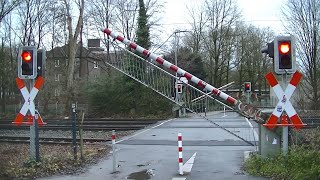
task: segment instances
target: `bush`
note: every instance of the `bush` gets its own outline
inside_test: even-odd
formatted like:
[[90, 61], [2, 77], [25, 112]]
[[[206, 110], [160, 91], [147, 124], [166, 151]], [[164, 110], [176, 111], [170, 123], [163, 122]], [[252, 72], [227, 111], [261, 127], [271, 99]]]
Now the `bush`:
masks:
[[296, 147], [290, 151], [286, 157], [281, 154], [278, 156], [271, 158], [263, 158], [258, 155], [254, 155], [247, 160], [244, 165], [244, 168], [249, 174], [257, 176], [263, 176], [275, 179], [289, 179], [302, 180], [304, 179], [309, 180], [313, 180], [320, 179], [320, 152], [316, 150], [311, 149], [307, 149], [304, 147]]
[[96, 82], [88, 86], [86, 90], [89, 100], [89, 112], [91, 116], [98, 116], [103, 117], [107, 116], [126, 117], [168, 117], [171, 113], [171, 105], [169, 101], [152, 90], [135, 81], [128, 78], [124, 76], [117, 76], [115, 77], [104, 77], [100, 79]]

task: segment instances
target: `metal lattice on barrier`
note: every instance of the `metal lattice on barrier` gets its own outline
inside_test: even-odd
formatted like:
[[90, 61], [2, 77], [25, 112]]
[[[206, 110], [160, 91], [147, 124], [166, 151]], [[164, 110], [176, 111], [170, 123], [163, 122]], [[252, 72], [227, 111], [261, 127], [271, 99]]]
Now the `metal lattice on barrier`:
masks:
[[[190, 84], [186, 81], [183, 81], [181, 77], [176, 77], [176, 75], [163, 69], [139, 56], [118, 44], [116, 41], [110, 41], [110, 44], [113, 46], [112, 51], [98, 51], [93, 53], [91, 58], [98, 58], [103, 61], [106, 65], [110, 66], [156, 92], [176, 105], [175, 109], [182, 109], [182, 114], [186, 112], [189, 113], [193, 113], [209, 121], [215, 126], [224, 130], [242, 140], [252, 145], [253, 145], [252, 141], [257, 141], [253, 136], [252, 130], [245, 121], [240, 124], [238, 128], [247, 127], [249, 132], [238, 131], [233, 127], [225, 127], [224, 122], [215, 122], [212, 118], [215, 116], [211, 112], [224, 111], [229, 110], [233, 111], [233, 108], [222, 102], [207, 92], [199, 89]], [[181, 84], [182, 92], [178, 93], [176, 87], [177, 83]]]

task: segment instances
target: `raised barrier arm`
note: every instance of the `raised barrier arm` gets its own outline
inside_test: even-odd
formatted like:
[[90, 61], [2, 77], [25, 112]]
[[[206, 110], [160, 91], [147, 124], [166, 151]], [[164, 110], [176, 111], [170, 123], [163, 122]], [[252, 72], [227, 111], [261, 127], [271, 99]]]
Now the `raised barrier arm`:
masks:
[[232, 97], [216, 88], [202, 80], [182, 69], [167, 61], [161, 57], [140, 46], [133, 42], [119, 35], [107, 28], [102, 30], [103, 32], [114, 39], [119, 41], [142, 54], [147, 58], [149, 58], [153, 61], [155, 61], [159, 64], [163, 65], [164, 67], [168, 68], [174, 72], [178, 73], [180, 75], [185, 77], [190, 81], [194, 83], [200, 88], [205, 89], [209, 92], [213, 92], [211, 93], [221, 98], [226, 101], [233, 106], [238, 112], [238, 113], [254, 120], [259, 123], [264, 123], [268, 120], [268, 116], [255, 107], [249, 104], [244, 103]]

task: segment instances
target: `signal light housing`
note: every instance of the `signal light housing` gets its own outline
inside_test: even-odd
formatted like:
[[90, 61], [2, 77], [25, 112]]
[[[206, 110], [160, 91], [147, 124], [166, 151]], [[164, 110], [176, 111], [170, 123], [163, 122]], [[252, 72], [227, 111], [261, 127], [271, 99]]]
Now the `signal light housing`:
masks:
[[37, 75], [37, 48], [34, 46], [24, 46], [19, 48], [18, 61], [18, 77], [22, 79], [35, 79]]
[[247, 92], [251, 92], [251, 82], [245, 82], [244, 85], [244, 91]]
[[274, 58], [274, 41], [273, 41], [269, 43], [267, 43], [267, 46], [262, 48], [261, 51], [261, 53], [265, 53], [269, 55], [268, 56], [271, 58]]
[[36, 69], [37, 73], [37, 76], [41, 76], [44, 77], [45, 75], [46, 59], [46, 51], [43, 49], [38, 49], [37, 54], [37, 65]]
[[274, 58], [274, 69], [276, 74], [291, 74], [295, 72], [296, 70], [295, 41], [294, 37], [292, 36], [277, 36], [274, 41], [274, 53], [275, 51]]

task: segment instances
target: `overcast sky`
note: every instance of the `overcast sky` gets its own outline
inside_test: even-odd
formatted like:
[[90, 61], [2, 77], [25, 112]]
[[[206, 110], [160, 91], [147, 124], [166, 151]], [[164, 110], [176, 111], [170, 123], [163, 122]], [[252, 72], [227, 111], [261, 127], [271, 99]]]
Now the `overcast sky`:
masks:
[[[281, 11], [281, 6], [283, 6], [285, 2], [284, 0], [234, 0], [239, 2], [238, 4], [243, 13], [244, 19], [247, 23], [250, 23], [260, 27], [269, 27], [274, 30], [276, 34], [280, 34], [284, 32], [284, 29], [280, 27], [282, 27], [282, 22], [280, 21]], [[189, 18], [186, 6], [190, 6], [195, 7], [201, 4], [205, 0], [167, 0], [165, 8], [165, 16], [163, 22], [165, 24], [167, 36], [170, 36], [174, 30], [179, 29], [190, 29], [188, 23], [187, 18]]]

